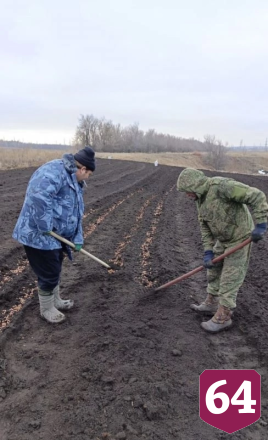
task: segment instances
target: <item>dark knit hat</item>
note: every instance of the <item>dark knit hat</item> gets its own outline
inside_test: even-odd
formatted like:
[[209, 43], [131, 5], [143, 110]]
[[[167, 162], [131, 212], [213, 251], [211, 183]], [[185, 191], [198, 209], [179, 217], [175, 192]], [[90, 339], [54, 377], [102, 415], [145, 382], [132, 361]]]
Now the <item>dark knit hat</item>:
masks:
[[95, 154], [94, 150], [91, 147], [87, 146], [75, 153], [74, 155], [74, 159], [87, 168], [93, 172], [95, 169], [95, 157], [94, 159]]

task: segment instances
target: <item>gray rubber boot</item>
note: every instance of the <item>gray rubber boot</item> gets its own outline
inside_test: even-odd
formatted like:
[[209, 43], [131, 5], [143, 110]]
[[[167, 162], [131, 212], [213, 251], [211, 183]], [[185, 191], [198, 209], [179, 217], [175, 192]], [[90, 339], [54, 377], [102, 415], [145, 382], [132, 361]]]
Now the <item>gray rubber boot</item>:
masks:
[[57, 309], [62, 310], [68, 310], [72, 308], [74, 304], [74, 301], [72, 300], [66, 299], [68, 300], [63, 300], [60, 296], [60, 292], [59, 285], [58, 285], [53, 289], [54, 299], [54, 304]]
[[211, 294], [207, 294], [207, 296], [204, 302], [203, 301], [200, 305], [192, 304], [191, 303], [190, 308], [196, 312], [206, 315], [211, 315], [213, 316], [216, 312], [218, 308], [219, 301], [219, 297]]
[[213, 318], [206, 322], [201, 323], [201, 327], [206, 331], [212, 333], [217, 333], [221, 331], [226, 330], [232, 327], [232, 322], [231, 318], [232, 314], [231, 310], [225, 306], [219, 305], [218, 309], [216, 313], [213, 317]]
[[39, 290], [39, 294], [40, 312], [41, 316], [45, 319], [50, 323], [59, 323], [63, 322], [66, 318], [65, 319], [65, 315], [55, 308], [54, 303], [54, 294], [50, 295], [46, 294], [49, 292], [44, 292], [45, 294], [46, 295], [42, 294], [43, 292], [40, 288]]

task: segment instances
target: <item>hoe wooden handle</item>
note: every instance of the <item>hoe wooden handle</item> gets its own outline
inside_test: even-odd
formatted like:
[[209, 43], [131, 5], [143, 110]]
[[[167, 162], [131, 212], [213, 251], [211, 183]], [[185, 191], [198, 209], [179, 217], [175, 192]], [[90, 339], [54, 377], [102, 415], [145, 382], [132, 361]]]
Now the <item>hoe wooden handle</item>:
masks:
[[[204, 269], [204, 266], [200, 266], [195, 269], [171, 281], [155, 289], [155, 293], [156, 292], [171, 286], [199, 272]], [[247, 245], [252, 241], [250, 237], [236, 246], [232, 248], [226, 252], [212, 260], [212, 263], [216, 263], [222, 260], [231, 254], [242, 248]]]
[[[80, 251], [80, 252], [94, 260], [102, 265], [108, 269], [111, 269], [111, 267], [106, 263], [99, 259], [82, 248]], [[51, 235], [55, 238], [64, 243], [68, 245], [72, 248], [74, 249], [75, 248], [75, 244], [64, 238], [55, 233], [56, 232], [51, 231], [50, 234]]]

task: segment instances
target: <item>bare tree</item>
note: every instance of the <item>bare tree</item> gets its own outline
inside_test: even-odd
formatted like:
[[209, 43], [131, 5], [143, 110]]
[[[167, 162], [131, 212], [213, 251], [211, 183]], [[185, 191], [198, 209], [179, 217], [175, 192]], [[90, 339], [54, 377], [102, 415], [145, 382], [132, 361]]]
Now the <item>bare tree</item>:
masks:
[[216, 170], [219, 170], [224, 169], [225, 166], [227, 161], [227, 147], [228, 143], [225, 147], [221, 140], [216, 140], [216, 139], [215, 135], [205, 135], [204, 138], [208, 153], [207, 154], [207, 160], [208, 164]]
[[113, 126], [112, 121], [106, 121], [103, 117], [102, 119], [98, 121], [98, 125], [97, 126], [98, 130], [100, 151], [109, 151], [113, 150], [113, 135], [112, 137], [113, 130]]
[[97, 130], [98, 124], [98, 119], [96, 118], [91, 114], [92, 115], [80, 115], [79, 120], [79, 122], [76, 130], [74, 142], [77, 147], [83, 146], [87, 144], [88, 143], [95, 146], [97, 144], [98, 140], [98, 134]]
[[206, 134], [205, 136], [204, 134], [204, 143], [206, 147], [207, 151], [212, 151], [213, 149], [216, 144], [216, 139], [215, 135]]

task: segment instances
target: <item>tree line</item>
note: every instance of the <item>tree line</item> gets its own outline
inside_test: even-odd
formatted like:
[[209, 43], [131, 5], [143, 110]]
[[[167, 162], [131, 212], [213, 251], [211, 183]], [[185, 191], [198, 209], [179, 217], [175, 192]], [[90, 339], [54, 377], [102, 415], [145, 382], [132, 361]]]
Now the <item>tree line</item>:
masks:
[[138, 123], [134, 123], [124, 128], [119, 124], [115, 124], [110, 120], [103, 118], [97, 118], [92, 114], [90, 115], [81, 115], [76, 130], [74, 140], [74, 145], [78, 147], [85, 145], [87, 133], [89, 143], [93, 146], [96, 151], [103, 152], [140, 152], [149, 153], [172, 152], [206, 151], [207, 147], [204, 143], [193, 138], [186, 139], [181, 137], [156, 132], [154, 128], [146, 131], [141, 130]]
[[[138, 122], [125, 127], [120, 124], [115, 124], [110, 120], [103, 118], [98, 118], [92, 115], [80, 115], [74, 136], [73, 145], [75, 149], [79, 149], [89, 143], [93, 146], [96, 152], [105, 152], [110, 153], [123, 152], [127, 153], [136, 152], [148, 153], [185, 152], [203, 152], [203, 162], [217, 170], [224, 169], [227, 161], [227, 154], [228, 150], [224, 144], [213, 135], [208, 134], [204, 136], [204, 141], [202, 142], [193, 138], [184, 138], [167, 134], [159, 133], [154, 129], [150, 129], [146, 131], [140, 130]], [[25, 143], [18, 141], [7, 141], [0, 138], [0, 147], [5, 147], [10, 149], [21, 148], [59, 150], [67, 150], [71, 147], [67, 145], [61, 145]]]

